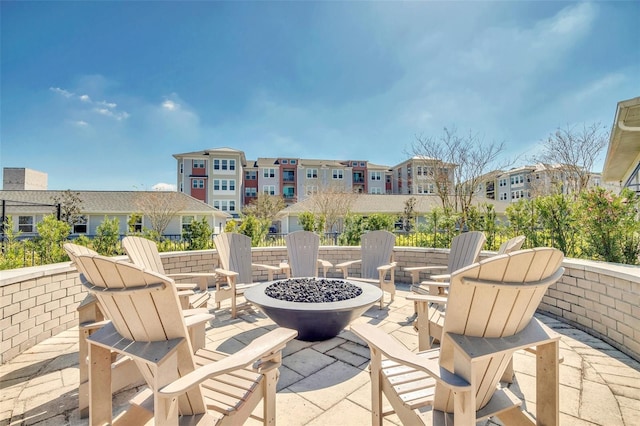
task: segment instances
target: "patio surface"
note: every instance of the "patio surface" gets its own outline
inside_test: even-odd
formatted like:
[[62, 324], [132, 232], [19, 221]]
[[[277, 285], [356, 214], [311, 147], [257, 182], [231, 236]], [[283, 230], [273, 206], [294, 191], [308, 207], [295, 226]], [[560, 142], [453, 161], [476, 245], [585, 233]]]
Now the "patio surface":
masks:
[[[281, 425], [371, 425], [369, 376], [366, 370], [369, 354], [368, 347], [346, 329], [339, 336], [323, 342], [305, 342], [294, 340], [286, 348], [277, 394], [277, 422]], [[640, 425], [640, 363], [588, 334], [545, 316], [537, 316], [562, 335], [560, 350], [564, 360], [560, 367], [560, 421], [562, 425]], [[0, 367], [0, 425], [87, 425], [89, 420], [80, 418], [77, 408], [78, 366], [78, 334], [75, 328], [44, 341]], [[273, 322], [257, 311], [247, 311], [232, 321], [227, 310], [214, 311], [216, 317], [207, 329], [207, 347], [233, 353], [274, 326]], [[400, 283], [395, 301], [387, 308], [372, 307], [358, 320], [375, 324], [390, 333], [411, 350], [417, 350], [417, 336], [412, 327], [413, 304], [404, 299], [409, 287]], [[523, 351], [514, 356], [516, 379], [511, 387], [517, 395], [524, 395], [526, 409], [535, 413], [535, 357]], [[117, 394], [114, 406], [123, 405], [137, 389], [128, 389]], [[385, 418], [385, 425], [401, 424], [396, 416]], [[488, 420], [488, 425], [499, 424]]]

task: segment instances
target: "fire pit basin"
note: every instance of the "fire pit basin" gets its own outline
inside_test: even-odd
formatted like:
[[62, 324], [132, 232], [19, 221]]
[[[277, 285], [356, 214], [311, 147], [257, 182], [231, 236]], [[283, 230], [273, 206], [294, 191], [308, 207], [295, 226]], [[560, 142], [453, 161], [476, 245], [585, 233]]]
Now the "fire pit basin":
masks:
[[298, 330], [297, 339], [305, 341], [318, 341], [327, 340], [334, 337], [354, 319], [361, 315], [382, 297], [382, 291], [374, 285], [351, 280], [339, 279], [301, 278], [304, 280], [322, 280], [332, 282], [346, 282], [361, 289], [362, 293], [353, 298], [334, 302], [297, 302], [281, 300], [267, 295], [264, 291], [273, 283], [285, 282], [288, 280], [280, 280], [263, 283], [245, 290], [245, 298], [280, 326]]

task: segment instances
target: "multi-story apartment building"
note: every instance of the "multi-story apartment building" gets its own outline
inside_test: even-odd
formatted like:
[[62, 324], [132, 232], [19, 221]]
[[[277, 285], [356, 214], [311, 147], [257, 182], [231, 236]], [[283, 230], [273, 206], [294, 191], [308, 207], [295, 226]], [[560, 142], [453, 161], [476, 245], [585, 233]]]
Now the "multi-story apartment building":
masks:
[[391, 183], [392, 193], [405, 195], [412, 194], [435, 194], [438, 192], [437, 187], [438, 183], [445, 184], [452, 188], [454, 183], [454, 164], [446, 163], [436, 159], [424, 158], [415, 156], [391, 168]]
[[230, 214], [234, 217], [238, 216], [244, 202], [244, 170], [246, 163], [244, 152], [229, 148], [218, 148], [214, 149], [172, 155], [177, 159], [177, 189], [222, 211]]
[[[530, 199], [555, 193], [569, 194], [575, 190], [576, 176], [565, 168], [560, 166], [549, 166], [541, 164], [530, 166], [524, 166], [505, 171], [497, 171], [487, 174], [479, 188], [480, 194], [490, 199], [495, 199], [499, 201], [516, 202], [522, 199]], [[590, 173], [589, 187], [601, 185], [601, 178], [599, 173]]]

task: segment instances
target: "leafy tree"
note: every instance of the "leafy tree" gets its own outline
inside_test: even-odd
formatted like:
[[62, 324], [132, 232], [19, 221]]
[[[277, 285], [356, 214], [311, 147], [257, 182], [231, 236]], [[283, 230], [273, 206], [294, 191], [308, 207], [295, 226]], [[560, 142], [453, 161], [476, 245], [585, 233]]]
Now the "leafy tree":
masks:
[[118, 254], [119, 250], [119, 242], [120, 238], [119, 225], [119, 220], [115, 217], [111, 219], [105, 218], [96, 229], [96, 235], [93, 241], [94, 250], [103, 255], [108, 256], [112, 256]]
[[227, 232], [238, 232], [239, 224], [239, 222], [235, 220], [229, 220], [229, 221], [225, 223], [224, 230], [222, 231]]
[[579, 234], [578, 223], [575, 212], [575, 206], [566, 195], [560, 194], [545, 196], [534, 199], [539, 216], [541, 225], [548, 234], [551, 240], [551, 245], [559, 249], [568, 257], [576, 257], [576, 239]]
[[[79, 192], [72, 192], [71, 190], [67, 190], [58, 195], [53, 196], [52, 199], [53, 204], [60, 205], [60, 220], [70, 225], [70, 231], [81, 216], [82, 206], [82, 200]], [[52, 214], [57, 215], [57, 206]]]
[[39, 235], [32, 240], [33, 247], [39, 258], [41, 264], [55, 263], [67, 260], [68, 258], [62, 247], [63, 242], [67, 239], [71, 229], [70, 225], [64, 221], [58, 220], [52, 215], [47, 215], [36, 226]]
[[143, 215], [139, 213], [132, 213], [129, 217], [127, 223], [128, 228], [128, 232], [132, 234], [136, 233], [136, 225], [140, 223], [141, 223]]
[[395, 226], [395, 216], [388, 214], [375, 213], [366, 217], [364, 222], [364, 226], [365, 230], [369, 231], [378, 230], [384, 230], [393, 231]]
[[451, 241], [457, 233], [456, 226], [459, 216], [450, 209], [446, 208], [434, 208], [425, 216], [426, 220], [426, 231], [432, 233], [433, 237], [433, 247], [450, 247]]
[[188, 243], [188, 250], [201, 250], [210, 248], [213, 232], [206, 219], [204, 217], [200, 220], [193, 220], [190, 224], [187, 231], [184, 236]]
[[599, 186], [589, 191], [581, 193], [580, 204], [582, 235], [586, 238], [588, 245], [588, 254], [593, 258], [611, 262], [637, 264], [640, 248], [638, 244], [637, 234], [640, 230], [640, 226], [636, 216], [636, 209], [638, 205], [638, 197], [626, 187], [619, 196]]
[[362, 215], [352, 214], [347, 214], [344, 219], [344, 223], [343, 232], [340, 234], [339, 239], [341, 245], [360, 245], [360, 238], [365, 228], [365, 220]]
[[0, 258], [0, 270], [11, 269], [22, 268], [24, 260], [23, 259], [25, 254], [23, 245], [17, 240], [23, 232], [14, 230], [14, 224], [12, 216], [8, 215], [6, 218], [4, 224], [4, 237], [2, 241], [2, 255]]
[[401, 219], [403, 230], [407, 232], [411, 232], [415, 225], [416, 217], [415, 206], [417, 201], [415, 197], [411, 197], [405, 201], [403, 214], [401, 215]]
[[505, 211], [509, 222], [509, 228], [513, 235], [526, 235], [525, 245], [529, 247], [535, 247], [543, 245], [543, 242], [539, 232], [541, 227], [538, 210], [534, 200], [519, 200], [518, 202], [510, 204]]
[[251, 238], [253, 246], [258, 246], [262, 244], [265, 238], [268, 233], [268, 228], [271, 223], [264, 219], [261, 220], [252, 215], [248, 215], [244, 216], [242, 221], [238, 228], [238, 232]]
[[576, 200], [581, 192], [587, 189], [590, 177], [594, 164], [604, 147], [608, 145], [609, 135], [602, 123], [595, 123], [590, 125], [583, 124], [581, 128], [577, 126], [567, 126], [563, 128], [559, 128], [542, 142], [542, 154], [536, 157], [536, 161], [549, 165], [557, 165], [564, 173], [570, 192]]

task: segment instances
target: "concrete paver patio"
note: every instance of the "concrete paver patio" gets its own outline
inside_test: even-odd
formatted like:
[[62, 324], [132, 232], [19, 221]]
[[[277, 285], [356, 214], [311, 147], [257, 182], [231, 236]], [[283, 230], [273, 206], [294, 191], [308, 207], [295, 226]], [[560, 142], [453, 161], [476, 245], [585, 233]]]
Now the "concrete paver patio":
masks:
[[[277, 393], [277, 420], [279, 425], [367, 425], [371, 423], [369, 377], [367, 371], [369, 348], [347, 329], [335, 338], [321, 342], [292, 341], [286, 348]], [[586, 333], [543, 315], [537, 316], [562, 335], [560, 351], [564, 360], [560, 367], [560, 422], [564, 425], [640, 425], [640, 363]], [[89, 420], [79, 418], [77, 393], [78, 383], [78, 329], [71, 329], [40, 343], [0, 367], [0, 425], [87, 425]], [[228, 353], [233, 353], [274, 326], [273, 322], [257, 311], [247, 311], [233, 321], [226, 309], [215, 311], [216, 317], [207, 328], [207, 346]], [[382, 328], [411, 350], [417, 350], [417, 336], [412, 327], [413, 304], [404, 299], [409, 287], [400, 283], [395, 301], [387, 308], [371, 307], [358, 321], [369, 322]], [[514, 356], [516, 379], [510, 386], [517, 394], [524, 397], [526, 409], [535, 413], [535, 356], [522, 350]], [[114, 406], [123, 406], [136, 389], [130, 389], [118, 393]], [[396, 416], [388, 416], [384, 424], [401, 424]], [[485, 424], [499, 424], [489, 421]]]

